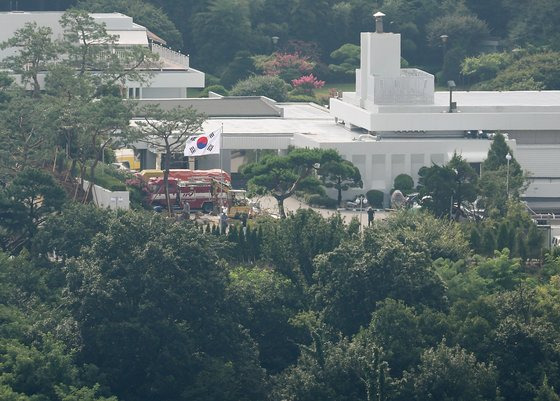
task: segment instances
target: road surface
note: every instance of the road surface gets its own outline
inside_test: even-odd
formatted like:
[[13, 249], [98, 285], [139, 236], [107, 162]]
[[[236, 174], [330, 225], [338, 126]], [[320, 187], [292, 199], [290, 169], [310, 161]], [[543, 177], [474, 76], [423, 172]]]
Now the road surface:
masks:
[[[354, 216], [360, 219], [361, 214], [361, 222], [363, 226], [367, 226], [367, 212], [365, 207], [363, 211], [357, 210], [345, 210], [347, 209], [336, 210], [320, 208], [310, 208], [321, 214], [324, 217], [328, 217], [335, 213], [339, 213], [345, 223], [349, 223]], [[276, 200], [271, 196], [254, 197], [252, 200], [260, 203], [261, 209], [266, 212], [274, 215], [278, 215], [278, 209]], [[293, 197], [290, 197], [284, 201], [284, 206], [286, 213], [295, 212], [299, 209], [307, 209], [311, 207], [306, 204]], [[382, 210], [376, 210], [375, 216], [375, 220], [380, 220], [385, 219], [388, 215], [390, 213]]]

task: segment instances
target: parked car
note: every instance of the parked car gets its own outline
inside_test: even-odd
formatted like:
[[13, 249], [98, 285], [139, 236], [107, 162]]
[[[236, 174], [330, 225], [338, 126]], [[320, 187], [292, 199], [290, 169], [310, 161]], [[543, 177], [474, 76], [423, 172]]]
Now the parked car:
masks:
[[128, 163], [129, 162], [115, 162], [110, 164], [118, 170], [121, 170], [130, 171], [130, 169]]
[[362, 195], [360, 195], [355, 198], [355, 200], [350, 200], [346, 201], [346, 209], [352, 210], [355, 209], [361, 209], [359, 208], [365, 209], [367, 206], [368, 202], [366, 197]]

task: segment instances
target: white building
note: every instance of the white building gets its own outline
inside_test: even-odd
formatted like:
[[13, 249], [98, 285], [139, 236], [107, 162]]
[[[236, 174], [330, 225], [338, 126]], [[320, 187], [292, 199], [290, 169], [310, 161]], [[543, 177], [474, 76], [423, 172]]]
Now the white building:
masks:
[[[224, 130], [222, 160], [225, 168], [234, 172], [236, 167], [229, 168], [230, 153], [239, 150], [258, 150], [269, 149], [283, 151], [290, 146], [316, 148], [333, 148], [360, 169], [364, 186], [360, 189], [346, 191], [345, 198], [351, 198], [370, 189], [377, 189], [385, 192], [387, 202], [396, 176], [402, 173], [409, 174], [417, 182], [419, 169], [423, 166], [429, 166], [433, 163], [443, 164], [450, 160], [454, 152], [460, 153], [471, 163], [481, 163], [487, 154], [491, 141], [487, 139], [469, 139], [461, 137], [441, 138], [434, 137], [428, 138], [415, 134], [410, 138], [372, 136], [361, 130], [349, 130], [335, 120], [327, 108], [312, 104], [291, 103], [279, 103], [275, 105], [279, 112], [255, 116], [247, 115], [234, 117], [215, 115], [209, 118], [205, 124], [205, 131], [210, 132], [222, 125]], [[209, 156], [207, 160], [199, 161], [199, 168], [217, 167], [219, 163], [218, 157]], [[510, 141], [510, 145], [516, 154], [515, 141]], [[223, 99], [235, 102], [231, 97]]]
[[[340, 99], [331, 99], [330, 106], [331, 114], [349, 130], [360, 130], [379, 141], [354, 148], [348, 143], [337, 145], [343, 154], [360, 167], [367, 185], [379, 189], [389, 187], [391, 179], [400, 171], [415, 176], [419, 166], [447, 162], [455, 150], [471, 163], [479, 163], [486, 155], [490, 142], [464, 138], [468, 131], [503, 132], [509, 139], [509, 145], [520, 164], [531, 176], [531, 183], [524, 196], [535, 208], [560, 210], [560, 91], [478, 92], [434, 92], [434, 76], [420, 70], [400, 68], [400, 34], [382, 32], [382, 13], [376, 13], [376, 33], [361, 33], [361, 65], [356, 71], [356, 92], [344, 93]], [[389, 138], [399, 138], [400, 144], [388, 144]], [[320, 146], [330, 146], [325, 141]], [[303, 145], [310, 141], [298, 141]]]
[[434, 76], [418, 69], [401, 69], [400, 64], [400, 34], [382, 32], [381, 15], [377, 15], [376, 33], [361, 33], [361, 66], [356, 72], [356, 92], [343, 93], [341, 98], [331, 99], [330, 110], [301, 104], [276, 104], [281, 111], [280, 115], [223, 117], [216, 113], [207, 123], [209, 130], [223, 123], [224, 131], [224, 149], [285, 149], [290, 145], [302, 147], [334, 148], [361, 170], [364, 189], [351, 191], [346, 196], [373, 189], [385, 191], [387, 198], [395, 177], [402, 173], [411, 175], [417, 183], [419, 169], [423, 166], [447, 163], [456, 152], [476, 167], [484, 160], [492, 140], [469, 136], [467, 132], [503, 132], [509, 138], [508, 143], [516, 158], [532, 178], [524, 197], [534, 209], [560, 211], [560, 91], [482, 92], [435, 92]]
[[[264, 149], [284, 151], [289, 147], [332, 148], [336, 150], [360, 169], [364, 185], [363, 189], [346, 191], [345, 197], [350, 198], [371, 189], [385, 191], [387, 203], [395, 177], [402, 173], [408, 174], [417, 182], [419, 169], [423, 166], [448, 163], [455, 151], [475, 166], [485, 159], [491, 143], [490, 139], [466, 138], [462, 129], [450, 129], [442, 132], [414, 130], [407, 120], [402, 121], [401, 130], [377, 132], [373, 134], [362, 128], [348, 129], [347, 124], [334, 116], [332, 110], [313, 104], [291, 103], [276, 103], [268, 99], [255, 97], [216, 97], [205, 99], [163, 99], [157, 101], [164, 109], [180, 105], [193, 107], [209, 116], [204, 126], [204, 132], [211, 132], [223, 125], [223, 139], [222, 164], [227, 171], [235, 172], [237, 167], [234, 157], [238, 150], [250, 150], [259, 151]], [[526, 116], [534, 121], [519, 121], [520, 127], [533, 126], [537, 128], [522, 130], [510, 130], [508, 144], [522, 167], [532, 175], [531, 183], [525, 195], [533, 209], [560, 211], [560, 134], [539, 124], [540, 115]], [[545, 102], [560, 105], [559, 92], [526, 93], [534, 105], [522, 105], [523, 93], [494, 93], [502, 103], [494, 108], [506, 107], [508, 98], [520, 110], [534, 109], [535, 113], [545, 113], [558, 119], [558, 113], [550, 113], [546, 110], [559, 106], [547, 106]], [[221, 164], [217, 155], [197, 159], [198, 168], [216, 168]], [[148, 169], [157, 166], [157, 158], [148, 155]], [[477, 102], [479, 98], [475, 92], [461, 101]], [[436, 105], [440, 96], [437, 92], [433, 98]], [[480, 108], [491, 107], [481, 102]], [[439, 108], [445, 107], [442, 99]], [[450, 115], [440, 111], [436, 114]], [[463, 92], [456, 99], [462, 99]]]
[[[508, 134], [508, 143], [515, 157], [531, 176], [531, 183], [524, 196], [535, 209], [560, 211], [560, 91], [524, 92], [452, 92], [436, 92], [432, 75], [420, 70], [400, 68], [400, 34], [382, 32], [381, 15], [377, 15], [376, 33], [361, 33], [361, 66], [356, 72], [356, 92], [345, 93], [339, 98], [331, 100], [329, 109], [309, 104], [280, 104], [259, 97], [191, 99], [186, 98], [186, 87], [204, 87], [204, 74], [189, 67], [187, 56], [172, 51], [150, 41], [150, 33], [123, 14], [91, 14], [95, 19], [105, 23], [109, 32], [119, 36], [119, 46], [138, 44], [151, 47], [165, 61], [161, 71], [157, 71], [149, 87], [128, 83], [130, 97], [146, 99], [140, 102], [156, 102], [163, 107], [192, 106], [209, 117], [204, 129], [209, 132], [223, 125], [224, 130], [222, 160], [225, 169], [236, 172], [236, 166], [232, 159], [237, 150], [286, 149], [290, 146], [303, 147], [334, 148], [360, 169], [364, 185], [363, 189], [348, 191], [345, 196], [349, 198], [371, 189], [385, 191], [387, 201], [395, 177], [402, 173], [411, 175], [417, 183], [419, 169], [423, 166], [447, 163], [456, 151], [475, 166], [484, 161], [492, 140], [466, 137], [467, 131], [501, 132]], [[0, 13], [0, 41], [5, 40], [28, 20], [52, 27], [56, 39], [63, 33], [58, 23], [61, 13], [13, 13]], [[145, 169], [157, 167], [160, 158], [138, 143]], [[220, 166], [220, 158], [215, 155], [197, 159], [198, 168], [214, 168]], [[6, 53], [0, 51], [0, 61]]]
[[[165, 46], [165, 41], [159, 38], [144, 27], [133, 22], [131, 17], [118, 13], [90, 14], [96, 22], [105, 24], [107, 33], [117, 37], [116, 48], [138, 45], [150, 48], [152, 52], [158, 54], [160, 63], [156, 69], [151, 68], [152, 76], [148, 85], [132, 81], [126, 83], [125, 93], [131, 98], [187, 98], [187, 88], [203, 88], [205, 79], [204, 73], [191, 67], [189, 63], [189, 56], [170, 49]], [[63, 31], [59, 21], [64, 12], [33, 12], [14, 11], [0, 13], [0, 43], [13, 36], [15, 32], [29, 22], [35, 22], [40, 26], [45, 26], [51, 28], [53, 32], [53, 40], [62, 39]], [[13, 48], [0, 50], [0, 61], [18, 50]], [[42, 86], [44, 80], [44, 74], [40, 74], [39, 79]]]

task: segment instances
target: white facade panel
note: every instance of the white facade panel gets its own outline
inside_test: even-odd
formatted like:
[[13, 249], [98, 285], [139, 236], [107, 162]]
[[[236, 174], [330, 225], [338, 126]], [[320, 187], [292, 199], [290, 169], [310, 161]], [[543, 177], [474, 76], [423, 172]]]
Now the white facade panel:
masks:
[[390, 182], [393, 183], [395, 178], [401, 174], [405, 174], [412, 175], [412, 170], [408, 169], [407, 171], [405, 168], [405, 157], [411, 155], [397, 154], [391, 154], [391, 175]]
[[530, 183], [523, 196], [530, 198], [560, 198], [560, 179], [549, 178], [547, 179], [536, 179], [530, 180]]
[[107, 30], [108, 34], [116, 36], [118, 45], [128, 45], [130, 46], [135, 45], [148, 46], [148, 42], [146, 30]]
[[362, 33], [362, 40], [366, 37], [366, 42], [369, 47], [368, 75], [375, 76], [397, 77], [400, 76], [401, 48], [400, 50], [401, 37], [400, 34], [390, 33], [371, 33]]
[[168, 88], [159, 88], [152, 86], [146, 88], [142, 88], [142, 94], [141, 99], [153, 99], [176, 98], [186, 98], [186, 88], [178, 88], [174, 87]]
[[[183, 70], [175, 71], [155, 71], [149, 82], [149, 86], [157, 88], [183, 88], [204, 87], [204, 82], [205, 78], [203, 73], [197, 70], [190, 69], [187, 71]], [[127, 86], [133, 86], [138, 83], [131, 81], [127, 82]]]
[[450, 113], [444, 111], [422, 112], [416, 113], [412, 112], [400, 113], [396, 112], [384, 113], [374, 113], [337, 99], [330, 99], [330, 105], [331, 113], [337, 118], [353, 125], [361, 127], [369, 131], [378, 131], [382, 132], [393, 131], [440, 131], [479, 130], [477, 129], [506, 131], [513, 130], [553, 130], [560, 126], [560, 113], [556, 111], [542, 112], [535, 111], [523, 113], [518, 112], [510, 113], [492, 109], [487, 112], [469, 113], [462, 112]]
[[[560, 178], [560, 145], [519, 145], [514, 156], [524, 170], [528, 172], [531, 177], [551, 177]], [[560, 192], [556, 196], [560, 196]]]
[[[408, 174], [417, 180], [418, 169], [423, 166], [431, 166], [432, 162], [439, 164], [446, 163], [454, 152], [463, 155], [468, 162], [476, 162], [469, 159], [469, 155], [487, 154], [489, 148], [492, 142], [488, 140], [464, 139], [450, 139], [428, 140], [417, 139], [411, 140], [352, 141], [342, 142], [332, 142], [316, 141], [314, 146], [309, 146], [310, 138], [296, 133], [294, 137], [294, 146], [301, 147], [334, 148], [342, 155], [351, 155], [349, 160], [353, 161], [354, 155], [365, 155], [365, 162], [366, 168], [360, 167], [360, 171], [364, 185], [364, 189], [350, 191], [352, 195], [372, 189], [382, 190], [387, 192], [392, 188], [394, 177], [402, 173]], [[509, 141], [508, 145], [516, 152], [515, 141]], [[421, 160], [425, 161], [420, 165]]]
[[244, 136], [240, 135], [232, 136], [223, 135], [223, 148], [232, 150], [237, 149], [269, 149], [282, 150], [287, 149], [291, 144], [291, 136], [268, 136], [265, 134], [258, 136]]

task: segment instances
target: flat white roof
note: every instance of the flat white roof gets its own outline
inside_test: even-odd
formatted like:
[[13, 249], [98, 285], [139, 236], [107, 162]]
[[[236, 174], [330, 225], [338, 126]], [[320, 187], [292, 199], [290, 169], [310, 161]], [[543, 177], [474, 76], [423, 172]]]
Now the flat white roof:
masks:
[[[560, 107], [560, 91], [453, 91], [453, 101], [457, 102], [460, 107], [462, 105], [467, 106], [553, 106]], [[435, 93], [435, 105], [449, 105], [449, 92], [440, 91]]]
[[265, 136], [270, 135], [291, 135], [298, 133], [317, 136], [321, 140], [338, 142], [351, 140], [354, 134], [347, 130], [340, 124], [335, 124], [334, 117], [331, 116], [328, 109], [310, 104], [285, 104], [279, 103], [276, 105], [284, 110], [284, 118], [275, 117], [271, 118], [220, 118], [220, 117], [208, 119], [204, 125], [204, 131], [210, 131], [216, 129], [223, 125], [225, 135], [244, 135], [244, 134]]
[[[64, 13], [59, 11], [55, 12], [0, 12], [0, 41], [3, 41], [11, 37], [16, 30], [22, 28], [26, 22], [35, 22], [40, 26], [45, 26], [50, 27], [53, 31], [54, 38], [59, 38], [63, 31], [59, 21]], [[142, 33], [146, 36], [146, 28], [133, 22], [132, 18], [126, 15], [119, 13], [92, 13], [89, 15], [99, 23], [105, 23], [107, 29], [110, 33], [119, 35], [123, 32], [136, 31]]]
[[146, 31], [130, 30], [132, 31], [124, 30], [107, 30], [107, 34], [114, 35], [117, 37], [117, 43], [120, 45], [139, 45], [148, 46], [148, 41]]

